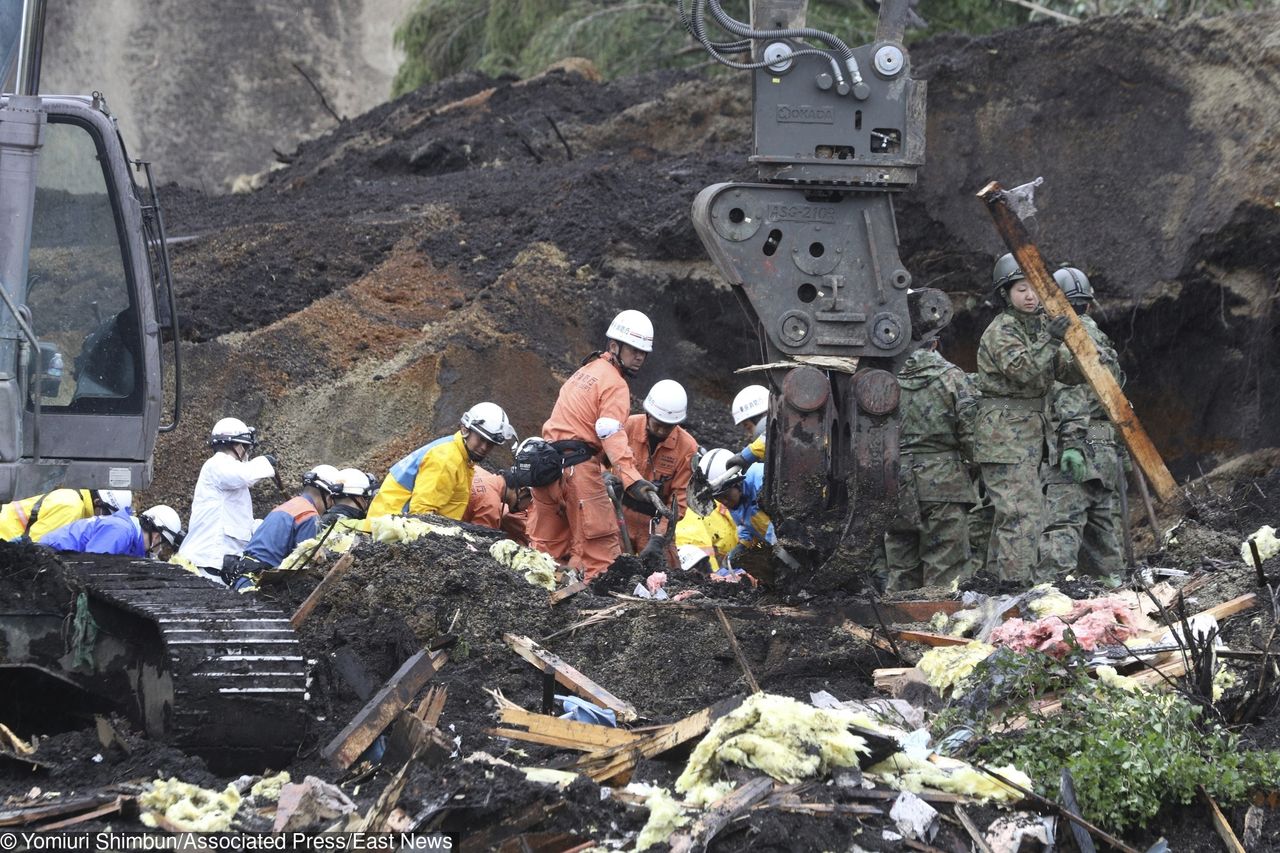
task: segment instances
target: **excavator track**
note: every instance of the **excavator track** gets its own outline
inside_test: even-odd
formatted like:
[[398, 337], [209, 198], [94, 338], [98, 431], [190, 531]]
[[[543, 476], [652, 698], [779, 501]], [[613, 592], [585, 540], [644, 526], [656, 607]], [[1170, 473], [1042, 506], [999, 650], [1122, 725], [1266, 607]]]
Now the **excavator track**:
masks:
[[[306, 656], [285, 612], [253, 596], [244, 596], [169, 564], [122, 558], [63, 555], [65, 579], [71, 590], [87, 592], [89, 611], [98, 627], [92, 675], [83, 667], [62, 670], [91, 692], [112, 700], [152, 736], [225, 767], [279, 766], [293, 757], [306, 729], [309, 675]], [[53, 663], [46, 656], [32, 662], [49, 669]]]

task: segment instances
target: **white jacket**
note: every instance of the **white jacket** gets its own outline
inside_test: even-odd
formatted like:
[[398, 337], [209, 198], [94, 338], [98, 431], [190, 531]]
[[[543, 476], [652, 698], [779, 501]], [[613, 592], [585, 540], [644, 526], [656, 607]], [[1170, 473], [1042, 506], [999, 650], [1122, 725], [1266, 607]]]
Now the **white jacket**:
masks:
[[252, 536], [254, 517], [249, 487], [257, 481], [273, 476], [275, 472], [269, 461], [263, 455], [243, 462], [226, 453], [217, 452], [203, 465], [194, 491], [190, 519], [186, 536], [178, 553], [199, 567], [219, 572], [225, 555], [242, 553]]

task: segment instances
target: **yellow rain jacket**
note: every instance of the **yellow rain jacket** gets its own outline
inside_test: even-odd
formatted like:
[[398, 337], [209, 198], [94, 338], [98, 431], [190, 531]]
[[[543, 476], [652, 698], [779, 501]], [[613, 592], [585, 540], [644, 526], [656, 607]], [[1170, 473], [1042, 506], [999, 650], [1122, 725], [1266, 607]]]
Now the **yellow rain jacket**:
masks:
[[699, 515], [692, 507], [688, 507], [676, 526], [676, 545], [692, 545], [700, 549], [710, 557], [711, 571], [718, 571], [721, 562], [739, 542], [737, 525], [728, 509], [716, 501], [714, 510], [706, 516]]
[[[0, 537], [6, 541], [15, 539], [27, 533], [30, 539], [37, 542], [45, 535], [74, 521], [94, 517], [93, 496], [89, 490], [57, 489], [43, 495], [39, 495], [5, 504], [0, 509]], [[40, 505], [35, 522], [27, 532], [28, 519], [39, 501]]]
[[468, 506], [475, 468], [467, 452], [462, 434], [459, 430], [451, 436], [442, 437], [416, 450], [397, 463], [384, 480], [367, 513], [367, 518], [406, 513], [416, 515], [433, 513], [460, 521]]

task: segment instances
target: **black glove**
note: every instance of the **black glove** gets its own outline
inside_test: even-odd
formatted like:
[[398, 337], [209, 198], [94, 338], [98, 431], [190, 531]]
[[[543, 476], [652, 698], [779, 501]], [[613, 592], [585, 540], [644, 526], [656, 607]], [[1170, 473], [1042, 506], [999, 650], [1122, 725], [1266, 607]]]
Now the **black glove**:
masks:
[[626, 490], [626, 494], [634, 500], [644, 503], [650, 502], [649, 494], [657, 496], [657, 487], [651, 482], [643, 479], [639, 479], [634, 482]]
[[647, 568], [657, 568], [666, 562], [665, 553], [668, 541], [665, 536], [655, 534], [651, 536], [639, 555], [642, 562]]
[[1053, 317], [1049, 320], [1046, 327], [1047, 331], [1051, 338], [1057, 341], [1062, 341], [1065, 337], [1069, 324], [1069, 318], [1064, 314]]
[[740, 453], [729, 458], [726, 462], [726, 468], [738, 468], [745, 473], [750, 466], [751, 463], [746, 459], [744, 455]]
[[278, 471], [279, 466], [277, 457], [274, 454], [266, 453], [262, 454], [262, 458], [266, 459], [270, 464], [274, 471]]
[[620, 498], [624, 492], [622, 480], [614, 474], [606, 472], [602, 475], [607, 490], [615, 496]]

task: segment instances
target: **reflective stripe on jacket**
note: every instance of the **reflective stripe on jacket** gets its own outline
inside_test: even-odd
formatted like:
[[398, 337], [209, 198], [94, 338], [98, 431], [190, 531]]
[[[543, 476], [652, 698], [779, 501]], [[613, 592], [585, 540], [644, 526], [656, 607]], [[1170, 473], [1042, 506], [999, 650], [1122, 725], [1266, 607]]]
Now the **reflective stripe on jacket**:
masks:
[[741, 486], [742, 496], [737, 508], [729, 510], [738, 526], [739, 539], [744, 544], [755, 544], [761, 542], [772, 545], [776, 542], [775, 532], [769, 516], [759, 507], [758, 502], [763, 489], [764, 467], [762, 463], [754, 463], [749, 467]]
[[621, 429], [603, 440], [597, 436], [596, 421], [606, 417], [624, 425], [630, 413], [630, 389], [611, 355], [603, 352], [579, 368], [562, 386], [552, 413], [542, 427], [542, 437], [548, 441], [575, 439], [583, 441], [594, 447], [602, 447], [615, 474], [622, 479], [625, 488], [640, 479], [625, 432]]
[[371, 504], [367, 518], [403, 513], [416, 514], [434, 513], [457, 520], [462, 520], [468, 504], [475, 467], [468, 455], [462, 433], [458, 432], [439, 438], [417, 449], [394, 465]]
[[[89, 490], [57, 489], [43, 495], [39, 495], [5, 504], [0, 509], [0, 538], [11, 540], [27, 534], [32, 541], [40, 541], [43, 536], [72, 522], [94, 517], [93, 497]], [[40, 506], [36, 521], [27, 532], [27, 520], [38, 502]]]
[[263, 520], [244, 551], [244, 555], [272, 567], [278, 567], [283, 559], [294, 550], [297, 544], [315, 536], [319, 512], [309, 498], [297, 496], [274, 508]]

